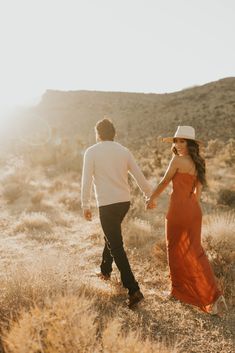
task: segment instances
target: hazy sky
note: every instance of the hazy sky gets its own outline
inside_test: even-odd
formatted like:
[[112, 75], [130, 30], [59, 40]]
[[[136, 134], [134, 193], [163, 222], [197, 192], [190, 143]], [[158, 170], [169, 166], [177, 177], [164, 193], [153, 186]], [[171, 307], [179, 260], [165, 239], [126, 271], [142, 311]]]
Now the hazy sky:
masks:
[[72, 90], [95, 90], [162, 93], [169, 92], [235, 75], [235, 0], [229, 0], [31, 0], [0, 0], [0, 106], [29, 102], [35, 97], [40, 95], [47, 89]]

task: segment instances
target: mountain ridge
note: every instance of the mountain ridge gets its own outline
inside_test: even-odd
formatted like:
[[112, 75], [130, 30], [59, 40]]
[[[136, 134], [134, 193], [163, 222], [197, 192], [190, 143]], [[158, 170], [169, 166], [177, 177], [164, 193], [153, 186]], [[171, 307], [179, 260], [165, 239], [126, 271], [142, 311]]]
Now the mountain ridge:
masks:
[[48, 90], [44, 93], [40, 102], [34, 109], [35, 113], [40, 115], [48, 121], [52, 127], [56, 127], [61, 133], [69, 137], [75, 134], [84, 140], [93, 132], [93, 128], [96, 122], [106, 116], [112, 119], [119, 132], [119, 136], [135, 140], [141, 138], [151, 137], [173, 133], [178, 125], [192, 125], [196, 128], [197, 135], [206, 140], [219, 138], [224, 141], [235, 136], [235, 77], [229, 77], [220, 80], [207, 83], [201, 86], [196, 86], [179, 91], [170, 93], [109, 92], [101, 91], [89, 91], [85, 90], [77, 91], [70, 91]]

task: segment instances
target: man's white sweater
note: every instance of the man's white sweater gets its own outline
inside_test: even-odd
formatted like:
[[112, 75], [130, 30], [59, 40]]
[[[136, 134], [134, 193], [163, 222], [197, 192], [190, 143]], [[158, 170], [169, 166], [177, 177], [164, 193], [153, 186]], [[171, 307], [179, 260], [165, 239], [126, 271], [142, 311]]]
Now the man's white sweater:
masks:
[[86, 150], [84, 156], [82, 177], [81, 200], [83, 208], [90, 208], [90, 201], [92, 181], [94, 182], [95, 195], [98, 207], [120, 202], [130, 201], [130, 190], [128, 182], [128, 173], [130, 173], [137, 183], [139, 187], [143, 192], [146, 197], [150, 196], [152, 191], [152, 187], [147, 181], [136, 163], [134, 158], [130, 151], [125, 147], [118, 143], [113, 141], [103, 141], [97, 143]]

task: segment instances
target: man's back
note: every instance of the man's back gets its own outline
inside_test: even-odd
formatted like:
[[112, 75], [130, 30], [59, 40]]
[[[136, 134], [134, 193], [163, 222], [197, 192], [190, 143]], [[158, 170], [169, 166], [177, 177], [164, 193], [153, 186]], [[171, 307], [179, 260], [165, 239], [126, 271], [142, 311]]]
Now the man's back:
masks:
[[88, 201], [90, 189], [91, 179], [93, 177], [95, 188], [95, 192], [98, 206], [102, 206], [120, 202], [130, 201], [130, 191], [128, 183], [128, 170], [133, 175], [137, 182], [144, 191], [148, 193], [150, 188], [143, 176], [143, 175], [136, 164], [132, 155], [129, 150], [117, 142], [111, 141], [102, 141], [92, 146], [85, 151], [84, 162], [82, 188], [82, 201], [85, 205]]

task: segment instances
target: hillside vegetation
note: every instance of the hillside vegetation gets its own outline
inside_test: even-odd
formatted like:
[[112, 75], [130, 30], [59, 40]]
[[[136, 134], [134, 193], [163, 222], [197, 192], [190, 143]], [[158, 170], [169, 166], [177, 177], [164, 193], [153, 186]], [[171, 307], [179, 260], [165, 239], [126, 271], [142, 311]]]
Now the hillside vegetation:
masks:
[[100, 119], [105, 115], [111, 117], [116, 124], [119, 131], [120, 137], [132, 139], [158, 136], [173, 133], [177, 125], [193, 125], [197, 132], [198, 136], [204, 140], [214, 139], [217, 138], [225, 141], [234, 136], [235, 114], [235, 78], [227, 78], [201, 86], [189, 88], [178, 92], [167, 94], [152, 94], [108, 92], [76, 91], [71, 91], [65, 92], [48, 90], [43, 96], [41, 101], [36, 110], [37, 114], [44, 117], [54, 126], [62, 130], [71, 137], [75, 134], [78, 136], [86, 138], [92, 129], [96, 121]]

